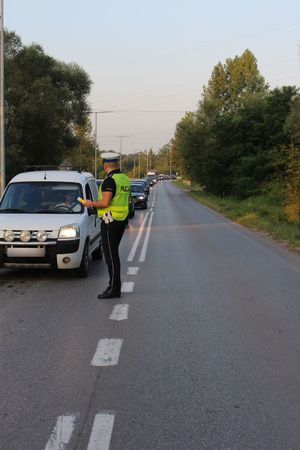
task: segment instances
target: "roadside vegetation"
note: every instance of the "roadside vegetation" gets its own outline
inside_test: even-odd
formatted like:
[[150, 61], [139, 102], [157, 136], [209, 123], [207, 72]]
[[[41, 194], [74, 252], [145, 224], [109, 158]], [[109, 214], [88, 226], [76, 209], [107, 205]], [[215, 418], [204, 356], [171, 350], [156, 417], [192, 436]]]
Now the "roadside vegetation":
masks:
[[261, 233], [266, 237], [271, 238], [287, 248], [300, 253], [300, 228], [298, 223], [291, 223], [288, 219], [284, 211], [284, 204], [277, 195], [273, 195], [269, 192], [264, 193], [241, 200], [228, 196], [222, 198], [205, 192], [200, 186], [187, 184], [178, 180], [173, 183], [181, 189], [185, 190], [191, 197], [240, 224], [248, 228]]
[[177, 170], [190, 185], [190, 195], [249, 228], [259, 230], [299, 251], [300, 247], [300, 98], [299, 89], [295, 86], [283, 86], [271, 90], [258, 69], [255, 56], [247, 49], [242, 55], [227, 59], [224, 64], [218, 63], [214, 68], [208, 85], [204, 87], [197, 111], [187, 113], [177, 125], [175, 135], [171, 143], [172, 158], [177, 165]]

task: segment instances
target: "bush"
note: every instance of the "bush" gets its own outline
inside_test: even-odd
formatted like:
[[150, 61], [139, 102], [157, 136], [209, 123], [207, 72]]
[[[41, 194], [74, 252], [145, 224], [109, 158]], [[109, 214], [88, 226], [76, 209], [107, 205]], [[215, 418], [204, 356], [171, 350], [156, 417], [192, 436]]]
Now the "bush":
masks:
[[233, 182], [232, 189], [232, 193], [236, 198], [240, 199], [244, 199], [251, 196], [255, 194], [257, 190], [257, 186], [254, 179], [247, 177], [243, 176], [245, 177], [235, 179]]
[[285, 192], [285, 202], [284, 211], [286, 215], [289, 222], [294, 223], [300, 223], [300, 151], [296, 148], [292, 148], [291, 152], [289, 156], [287, 172], [288, 176], [288, 179]]

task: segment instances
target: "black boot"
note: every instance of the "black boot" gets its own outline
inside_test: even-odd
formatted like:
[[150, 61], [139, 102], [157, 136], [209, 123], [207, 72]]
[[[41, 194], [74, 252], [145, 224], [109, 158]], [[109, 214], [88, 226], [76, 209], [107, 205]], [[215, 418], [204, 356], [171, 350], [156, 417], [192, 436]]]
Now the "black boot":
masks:
[[98, 295], [98, 299], [103, 299], [116, 298], [120, 298], [121, 296], [121, 292], [110, 288], [108, 289], [106, 289], [103, 293]]

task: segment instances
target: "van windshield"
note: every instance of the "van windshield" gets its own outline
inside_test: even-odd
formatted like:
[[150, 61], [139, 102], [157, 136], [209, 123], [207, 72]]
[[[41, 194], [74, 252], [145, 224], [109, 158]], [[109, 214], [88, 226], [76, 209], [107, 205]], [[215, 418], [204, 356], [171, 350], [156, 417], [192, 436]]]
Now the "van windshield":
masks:
[[11, 183], [8, 187], [1, 201], [0, 208], [0, 213], [14, 213], [63, 214], [77, 214], [83, 212], [83, 207], [77, 199], [78, 197], [82, 197], [82, 189], [80, 185], [75, 183], [49, 182], [21, 182], [17, 183]]

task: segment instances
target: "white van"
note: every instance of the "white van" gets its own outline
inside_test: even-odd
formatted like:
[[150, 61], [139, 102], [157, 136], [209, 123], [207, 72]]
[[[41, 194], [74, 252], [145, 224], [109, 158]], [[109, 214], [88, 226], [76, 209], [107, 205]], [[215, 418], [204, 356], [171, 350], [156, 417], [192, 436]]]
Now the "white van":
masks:
[[76, 198], [80, 197], [97, 202], [98, 191], [95, 179], [92, 174], [84, 172], [61, 170], [45, 170], [41, 171], [25, 172], [15, 176], [8, 184], [0, 201], [0, 268], [31, 268], [36, 267], [58, 269], [72, 269], [79, 277], [86, 277], [89, 269], [90, 255], [95, 259], [102, 259], [102, 250], [100, 230], [100, 221], [95, 210], [84, 208]]

